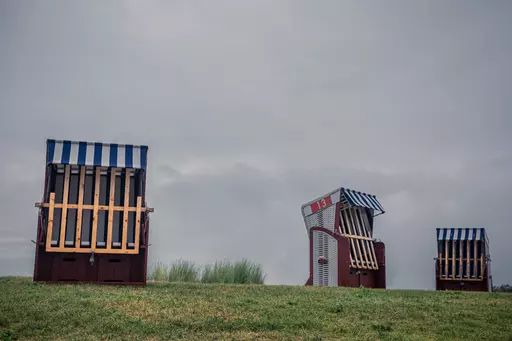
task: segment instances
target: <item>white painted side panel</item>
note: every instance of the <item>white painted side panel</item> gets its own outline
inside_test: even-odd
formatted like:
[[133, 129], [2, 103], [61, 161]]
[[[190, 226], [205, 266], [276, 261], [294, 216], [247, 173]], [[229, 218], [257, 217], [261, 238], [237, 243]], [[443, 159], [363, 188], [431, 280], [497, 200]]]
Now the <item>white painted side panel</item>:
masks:
[[[338, 286], [338, 247], [336, 239], [324, 232], [320, 231], [313, 231], [313, 286]], [[318, 258], [324, 256], [327, 260], [327, 264], [318, 264]]]

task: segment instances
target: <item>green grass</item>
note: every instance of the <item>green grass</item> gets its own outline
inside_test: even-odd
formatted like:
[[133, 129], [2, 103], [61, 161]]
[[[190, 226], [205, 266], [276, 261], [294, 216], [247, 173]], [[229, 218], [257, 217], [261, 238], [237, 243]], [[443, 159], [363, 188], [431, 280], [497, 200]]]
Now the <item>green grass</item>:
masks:
[[227, 260], [221, 261], [217, 261], [213, 264], [204, 266], [202, 270], [192, 262], [180, 260], [170, 265], [166, 265], [162, 263], [157, 263], [149, 270], [148, 280], [159, 282], [165, 281], [172, 282], [191, 282], [216, 283], [239, 284], [264, 284], [265, 276], [262, 266], [245, 259], [237, 261], [231, 261]]
[[192, 262], [183, 260], [179, 260], [174, 263], [168, 266], [163, 264], [159, 262], [154, 265], [149, 271], [148, 278], [150, 280], [159, 282], [163, 281], [174, 282], [197, 282], [199, 279], [199, 268]]
[[318, 288], [297, 286], [240, 285], [191, 283], [155, 283], [144, 288], [84, 285], [57, 285], [37, 284], [26, 278], [0, 278], [0, 340], [214, 340], [436, 340], [487, 340], [512, 341], [512, 295], [507, 293], [494, 294], [484, 293], [403, 291], [336, 288]]
[[208, 265], [204, 267], [201, 278], [201, 282], [206, 283], [217, 283], [240, 284], [263, 284], [265, 279], [262, 267], [247, 260], [243, 260], [234, 262], [226, 261], [217, 261], [212, 265]]

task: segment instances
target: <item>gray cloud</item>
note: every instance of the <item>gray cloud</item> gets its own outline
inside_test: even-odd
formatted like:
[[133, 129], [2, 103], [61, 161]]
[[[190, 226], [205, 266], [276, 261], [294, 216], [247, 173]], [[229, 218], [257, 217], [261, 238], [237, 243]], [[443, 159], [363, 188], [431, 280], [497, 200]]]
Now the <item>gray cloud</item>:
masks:
[[376, 219], [376, 235], [387, 243], [388, 285], [397, 288], [432, 288], [435, 227], [486, 227], [489, 233], [495, 283], [512, 283], [512, 267], [507, 263], [510, 213], [512, 154], [510, 147], [512, 69], [509, 65], [512, 49], [510, 3], [498, 1], [491, 6], [472, 1], [415, 3], [391, 1], [382, 4], [296, 1], [243, 3], [223, 1], [212, 3], [171, 2], [73, 3], [57, 1], [43, 4], [32, 2], [0, 2], [0, 158], [0, 215], [0, 274], [31, 273], [37, 213], [32, 205], [42, 194], [45, 137], [150, 144], [148, 202], [157, 209], [151, 220], [151, 260], [171, 261], [179, 257], [205, 262], [222, 257], [248, 257], [264, 264], [270, 283], [303, 284], [307, 277], [307, 237], [300, 212], [301, 204], [341, 185], [377, 194], [388, 213]]

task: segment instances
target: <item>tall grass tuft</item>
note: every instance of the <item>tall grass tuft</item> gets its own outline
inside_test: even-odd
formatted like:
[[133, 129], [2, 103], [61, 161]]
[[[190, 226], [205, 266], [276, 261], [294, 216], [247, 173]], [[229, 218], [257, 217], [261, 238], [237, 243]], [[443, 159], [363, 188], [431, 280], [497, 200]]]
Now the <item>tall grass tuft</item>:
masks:
[[167, 275], [167, 280], [170, 282], [195, 282], [199, 280], [199, 270], [193, 262], [183, 260], [179, 260], [174, 263], [168, 268]]
[[225, 260], [221, 261], [217, 261], [212, 265], [205, 265], [202, 272], [201, 281], [204, 283], [234, 283], [234, 274], [231, 262]]
[[148, 275], [148, 279], [154, 281], [164, 281], [168, 280], [168, 270], [166, 266], [162, 263], [161, 262], [157, 262], [150, 270]]
[[234, 263], [234, 282], [241, 284], [264, 284], [265, 278], [266, 277], [263, 271], [263, 267], [259, 264], [256, 264], [248, 260], [244, 259]]
[[243, 259], [235, 262], [225, 260], [221, 261], [217, 261], [212, 265], [206, 265], [203, 270], [201, 280], [204, 283], [225, 283], [248, 284], [264, 284], [265, 276], [262, 266], [254, 263], [248, 260]]
[[148, 271], [148, 280], [159, 282], [161, 281], [176, 282], [195, 282], [200, 281], [204, 283], [252, 284], [264, 284], [266, 276], [261, 265], [245, 259], [235, 261], [221, 260], [209, 265], [204, 266], [202, 270], [192, 262], [184, 260], [179, 260], [169, 265], [158, 262]]

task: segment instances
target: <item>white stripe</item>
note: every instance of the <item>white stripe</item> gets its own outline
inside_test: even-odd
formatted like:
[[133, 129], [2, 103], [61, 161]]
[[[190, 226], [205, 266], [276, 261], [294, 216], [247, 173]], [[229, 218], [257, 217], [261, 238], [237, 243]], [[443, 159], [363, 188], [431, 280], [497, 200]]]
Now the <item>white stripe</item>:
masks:
[[125, 147], [124, 145], [122, 146], [118, 146], [117, 163], [117, 167], [122, 168], [126, 167], [125, 166]]
[[382, 211], [382, 207], [380, 206], [378, 201], [374, 197], [370, 195], [366, 195], [366, 199], [370, 202], [374, 209], [381, 211]]
[[69, 164], [74, 165], [76, 165], [78, 162], [78, 150], [79, 144], [77, 143], [71, 143], [70, 147], [70, 151]]
[[86, 148], [86, 153], [85, 164], [88, 166], [93, 166], [94, 164], [94, 144], [90, 143], [87, 143]]
[[362, 202], [361, 201], [357, 194], [358, 193], [352, 192], [351, 193], [350, 192], [351, 196], [351, 197], [354, 202], [359, 206], [366, 207], [367, 205]]
[[140, 168], [141, 166], [141, 151], [140, 147], [133, 146], [133, 168]]
[[383, 209], [379, 202], [378, 201], [375, 197], [369, 195], [368, 197], [370, 202], [372, 202], [377, 210], [383, 211]]
[[443, 239], [444, 231], [446, 231], [446, 229], [445, 229], [440, 229], [439, 232], [439, 240], [445, 240]]
[[[374, 203], [370, 200], [369, 199], [367, 195], [363, 194], [358, 194], [358, 196], [364, 204], [364, 206], [374, 209], [378, 209], [378, 207], [375, 207]], [[369, 203], [367, 205], [364, 200], [365, 200]]]
[[455, 228], [454, 231], [454, 236], [453, 240], [459, 240], [458, 237], [458, 233], [459, 229], [457, 228]]
[[480, 240], [482, 239], [481, 236], [481, 229], [479, 229], [481, 228], [477, 229], [476, 238], [476, 240]]
[[54, 156], [52, 162], [53, 163], [61, 164], [63, 149], [63, 144], [60, 142], [56, 142], [55, 145], [54, 152]]
[[351, 194], [350, 191], [346, 190], [345, 189], [343, 193], [345, 198], [345, 199], [349, 205], [353, 205], [350, 203], [353, 202], [355, 204], [357, 204], [354, 199], [353, 199]]
[[377, 204], [371, 195], [367, 194], [365, 194], [364, 197], [369, 204], [373, 209], [378, 210], [380, 211], [380, 207]]
[[102, 153], [101, 166], [108, 167], [109, 167], [110, 153], [110, 145], [106, 144], [104, 145], [102, 145]]
[[366, 195], [357, 193], [358, 194], [356, 194], [359, 200], [362, 204], [363, 207], [367, 207], [370, 208], [375, 209], [375, 207], [373, 207], [373, 203], [369, 202], [368, 205], [365, 201], [365, 200], [368, 201], [366, 197]]
[[308, 216], [313, 213], [312, 212], [310, 205], [308, 205], [304, 207], [303, 212], [304, 216]]

